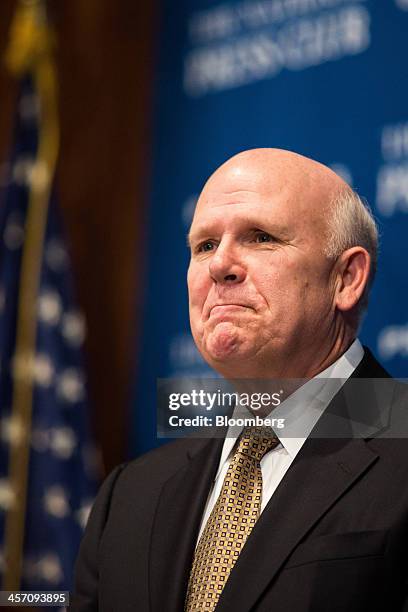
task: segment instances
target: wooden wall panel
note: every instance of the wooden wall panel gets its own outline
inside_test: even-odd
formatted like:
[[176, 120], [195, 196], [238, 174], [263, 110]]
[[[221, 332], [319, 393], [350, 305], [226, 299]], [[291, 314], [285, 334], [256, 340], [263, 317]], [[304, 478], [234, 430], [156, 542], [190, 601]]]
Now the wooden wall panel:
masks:
[[12, 126], [12, 118], [16, 91], [15, 84], [5, 68], [3, 58], [8, 39], [8, 31], [16, 0], [2, 0], [0, 3], [0, 165], [6, 158], [10, 141]]

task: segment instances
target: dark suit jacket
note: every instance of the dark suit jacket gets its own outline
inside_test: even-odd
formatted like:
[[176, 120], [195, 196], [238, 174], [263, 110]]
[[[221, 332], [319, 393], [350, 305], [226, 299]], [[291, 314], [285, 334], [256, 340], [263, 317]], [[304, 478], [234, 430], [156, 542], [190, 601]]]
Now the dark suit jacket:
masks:
[[[217, 612], [350, 612], [380, 610], [385, 612], [407, 610], [408, 570], [408, 439], [311, 437], [304, 444], [255, 526], [227, 582], [217, 607]], [[70, 610], [74, 612], [182, 612], [187, 584], [202, 514], [219, 461], [223, 440], [197, 440], [178, 440], [114, 470], [102, 486], [88, 523], [76, 567], [76, 587]], [[336, 417], [359, 406], [364, 420], [372, 421], [379, 407], [375, 392], [363, 398], [353, 390], [346, 402], [341, 392], [324, 413]], [[407, 408], [406, 388], [389, 379], [390, 384], [381, 396], [381, 410], [386, 407], [387, 429], [393, 425], [393, 408], [398, 407], [400, 418]], [[389, 377], [367, 350], [365, 356], [352, 377]], [[316, 426], [322, 428], [323, 417]]]

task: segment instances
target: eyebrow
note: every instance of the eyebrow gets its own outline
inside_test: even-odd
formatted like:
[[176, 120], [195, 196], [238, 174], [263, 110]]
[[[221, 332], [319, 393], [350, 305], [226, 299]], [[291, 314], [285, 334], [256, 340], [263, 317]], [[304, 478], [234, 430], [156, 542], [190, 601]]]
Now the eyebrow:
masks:
[[195, 241], [199, 241], [200, 240], [207, 235], [208, 235], [212, 232], [208, 232], [199, 231], [201, 232], [193, 233], [189, 232], [186, 236], [186, 243], [188, 248], [191, 248], [193, 240]]
[[187, 247], [191, 247], [193, 241], [195, 242], [207, 237], [217, 232], [216, 224], [208, 224], [207, 226], [203, 226], [199, 227], [194, 231], [189, 231], [186, 236]]
[[193, 241], [196, 242], [206, 238], [210, 238], [212, 234], [217, 233], [217, 231], [215, 227], [211, 225], [200, 227], [195, 231], [191, 232], [191, 231], [187, 233], [186, 240], [187, 246], [191, 248]]

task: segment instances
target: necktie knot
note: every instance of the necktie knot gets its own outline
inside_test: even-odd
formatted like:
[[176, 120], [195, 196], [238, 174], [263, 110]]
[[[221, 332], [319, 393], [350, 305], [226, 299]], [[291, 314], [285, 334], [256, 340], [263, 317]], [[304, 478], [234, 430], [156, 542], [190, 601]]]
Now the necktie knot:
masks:
[[239, 442], [237, 452], [250, 457], [260, 462], [266, 453], [277, 446], [279, 442], [271, 427], [248, 427], [243, 430]]

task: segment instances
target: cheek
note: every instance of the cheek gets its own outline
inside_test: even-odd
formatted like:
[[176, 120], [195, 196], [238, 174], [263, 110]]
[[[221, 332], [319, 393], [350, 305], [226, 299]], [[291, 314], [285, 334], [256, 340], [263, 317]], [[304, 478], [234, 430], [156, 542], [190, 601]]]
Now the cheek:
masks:
[[190, 307], [202, 307], [209, 291], [210, 284], [208, 278], [208, 274], [206, 275], [196, 265], [190, 264], [187, 276], [187, 281]]
[[315, 293], [320, 292], [321, 279], [311, 273], [312, 267], [306, 262], [292, 261], [288, 258], [282, 257], [278, 259], [275, 258], [271, 265], [257, 267], [260, 274], [256, 274], [253, 278], [253, 280], [258, 292], [268, 304], [269, 308], [275, 313], [282, 310], [285, 310], [285, 316], [290, 316], [295, 311], [301, 310], [307, 302], [315, 297]]
[[275, 310], [277, 306], [284, 304], [284, 296], [288, 297], [294, 292], [298, 292], [302, 283], [302, 279], [299, 270], [296, 265], [290, 263], [282, 258], [278, 259], [275, 258], [272, 264], [263, 264], [254, 269], [254, 273], [252, 279], [257, 291], [271, 307]]

